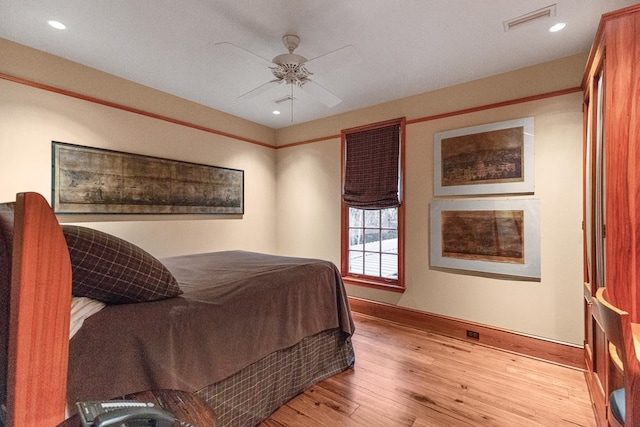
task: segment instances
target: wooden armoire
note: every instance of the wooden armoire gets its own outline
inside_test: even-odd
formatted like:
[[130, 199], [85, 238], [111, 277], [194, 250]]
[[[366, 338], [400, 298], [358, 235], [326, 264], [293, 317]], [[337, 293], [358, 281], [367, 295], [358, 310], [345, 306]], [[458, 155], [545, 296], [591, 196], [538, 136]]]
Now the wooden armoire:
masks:
[[606, 337], [593, 317], [592, 302], [598, 288], [606, 285], [608, 296], [615, 305], [630, 313], [632, 322], [640, 322], [640, 4], [603, 15], [589, 56], [583, 81], [584, 97], [584, 240], [585, 354], [587, 370], [587, 380], [599, 425], [606, 426], [607, 397], [613, 389], [621, 386], [619, 375], [610, 362]]

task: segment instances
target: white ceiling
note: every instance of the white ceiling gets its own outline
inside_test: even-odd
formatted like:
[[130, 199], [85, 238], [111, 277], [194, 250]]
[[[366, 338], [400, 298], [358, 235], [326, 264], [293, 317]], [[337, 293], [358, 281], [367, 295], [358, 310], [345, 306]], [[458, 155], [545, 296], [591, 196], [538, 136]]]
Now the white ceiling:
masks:
[[[286, 95], [286, 84], [251, 99], [237, 99], [242, 94], [274, 78], [264, 61], [253, 60], [215, 43], [228, 42], [268, 59], [287, 52], [280, 39], [286, 34], [296, 34], [302, 39], [295, 53], [311, 59], [349, 45], [357, 54], [348, 58], [339, 67], [321, 70], [311, 78], [343, 100], [331, 109], [308, 94], [294, 89], [294, 123], [300, 123], [587, 51], [592, 43], [602, 13], [637, 3], [629, 0], [453, 0], [72, 0], [0, 0], [0, 36], [211, 107], [274, 128], [291, 126], [290, 102], [282, 103], [283, 115], [272, 115], [277, 104], [273, 101]], [[551, 5], [556, 4], [556, 16], [543, 18], [505, 32], [503, 22]], [[551, 25], [560, 21], [568, 23], [563, 31], [554, 34], [547, 31]], [[67, 30], [55, 30], [46, 23], [52, 19], [65, 23]]]

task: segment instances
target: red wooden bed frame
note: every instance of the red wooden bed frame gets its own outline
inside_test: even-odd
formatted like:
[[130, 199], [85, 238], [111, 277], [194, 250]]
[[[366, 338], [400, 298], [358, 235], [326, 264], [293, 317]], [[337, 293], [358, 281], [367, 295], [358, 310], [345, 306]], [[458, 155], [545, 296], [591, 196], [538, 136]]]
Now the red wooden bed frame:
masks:
[[9, 315], [5, 417], [6, 425], [10, 427], [35, 426], [55, 426], [65, 419], [71, 296], [71, 267], [67, 245], [60, 226], [48, 202], [38, 193], [18, 193], [16, 197], [14, 220]]

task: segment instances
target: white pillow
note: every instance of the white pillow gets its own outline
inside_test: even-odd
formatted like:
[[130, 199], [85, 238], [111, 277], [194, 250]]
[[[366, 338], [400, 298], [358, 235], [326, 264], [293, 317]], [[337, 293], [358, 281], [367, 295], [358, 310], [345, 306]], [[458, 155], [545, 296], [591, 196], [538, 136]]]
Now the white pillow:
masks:
[[69, 339], [71, 339], [80, 328], [82, 325], [85, 319], [96, 313], [105, 307], [105, 303], [97, 300], [85, 297], [76, 297], [72, 297], [71, 310], [70, 331], [70, 335]]

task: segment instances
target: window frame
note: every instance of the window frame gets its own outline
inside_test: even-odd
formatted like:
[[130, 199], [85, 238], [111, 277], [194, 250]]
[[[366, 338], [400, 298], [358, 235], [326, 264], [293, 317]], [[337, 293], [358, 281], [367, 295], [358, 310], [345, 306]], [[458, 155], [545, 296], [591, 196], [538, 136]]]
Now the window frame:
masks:
[[349, 134], [400, 124], [399, 159], [399, 165], [400, 181], [399, 190], [398, 223], [397, 227], [398, 239], [398, 278], [394, 279], [353, 273], [349, 273], [349, 207], [341, 199], [341, 274], [345, 283], [398, 292], [406, 291], [405, 280], [405, 204], [404, 196], [405, 182], [405, 130], [406, 119], [402, 118], [393, 120], [375, 123], [359, 127], [342, 130], [341, 135], [341, 160], [342, 172], [341, 183], [344, 184], [345, 174], [346, 137]]

